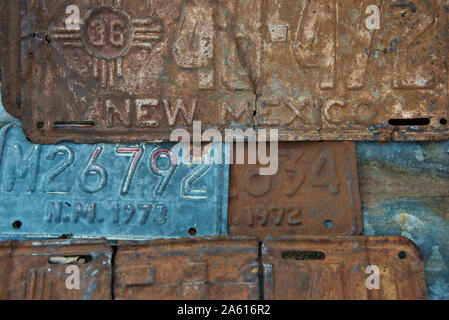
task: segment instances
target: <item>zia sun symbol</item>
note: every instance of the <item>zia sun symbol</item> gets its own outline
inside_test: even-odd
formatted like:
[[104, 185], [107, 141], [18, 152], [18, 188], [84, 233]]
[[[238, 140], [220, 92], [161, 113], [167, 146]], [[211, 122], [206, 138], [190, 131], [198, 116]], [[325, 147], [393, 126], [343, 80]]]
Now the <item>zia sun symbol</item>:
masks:
[[149, 49], [153, 48], [153, 42], [162, 39], [163, 33], [162, 27], [153, 25], [152, 19], [133, 19], [121, 9], [122, 0], [96, 0], [97, 6], [89, 11], [80, 24], [78, 28], [52, 27], [51, 38], [63, 42], [63, 47], [72, 48], [84, 48], [93, 58], [93, 71], [94, 77], [99, 79], [101, 87], [106, 88], [115, 84], [117, 78], [123, 77], [122, 68], [122, 59], [129, 52], [130, 48], [135, 47]]

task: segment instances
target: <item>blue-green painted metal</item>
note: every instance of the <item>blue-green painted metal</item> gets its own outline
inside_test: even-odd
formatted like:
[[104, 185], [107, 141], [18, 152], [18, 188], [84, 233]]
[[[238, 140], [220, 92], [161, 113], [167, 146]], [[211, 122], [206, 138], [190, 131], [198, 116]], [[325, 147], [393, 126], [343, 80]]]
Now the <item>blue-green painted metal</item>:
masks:
[[[172, 151], [174, 144], [100, 145], [77, 145], [70, 143], [47, 146], [33, 144], [27, 140], [18, 123], [4, 127], [0, 132], [1, 157], [0, 162], [0, 238], [18, 239], [58, 237], [62, 235], [71, 235], [75, 238], [92, 238], [105, 237], [111, 240], [170, 238], [227, 234], [227, 207], [229, 172], [228, 165], [202, 162], [182, 163]], [[229, 156], [221, 144], [214, 144], [210, 152], [219, 152]]]
[[[2, 103], [2, 97], [0, 92], [0, 127], [0, 128], [7, 124], [17, 120], [14, 119], [5, 109]], [[1, 82], [0, 84], [0, 90], [1, 92]]]
[[444, 142], [426, 142], [418, 143], [410, 142], [381, 144], [377, 143], [358, 143], [357, 148], [359, 175], [359, 180], [364, 217], [364, 235], [402, 235], [414, 241], [420, 248], [424, 256], [428, 290], [430, 299], [449, 299], [449, 141]]

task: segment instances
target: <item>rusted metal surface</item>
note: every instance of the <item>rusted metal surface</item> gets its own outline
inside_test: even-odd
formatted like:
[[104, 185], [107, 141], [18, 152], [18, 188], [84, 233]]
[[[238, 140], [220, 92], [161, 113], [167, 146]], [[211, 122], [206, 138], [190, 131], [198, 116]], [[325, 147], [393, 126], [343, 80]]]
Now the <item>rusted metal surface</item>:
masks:
[[[112, 251], [107, 242], [103, 240], [92, 240], [88, 241], [78, 240], [50, 240], [52, 241], [6, 242], [0, 242], [0, 299], [19, 300], [102, 300], [112, 299], [111, 290], [111, 265]], [[76, 281], [68, 277], [76, 275], [74, 269], [79, 270], [79, 289], [76, 289]]]
[[[355, 146], [353, 142], [326, 142], [302, 143], [284, 142], [279, 144], [279, 158], [278, 173], [273, 176], [259, 176], [260, 165], [244, 165], [234, 164], [231, 168], [230, 175], [229, 222], [229, 234], [234, 235], [249, 235], [263, 237], [281, 235], [359, 235], [362, 230], [362, 217], [358, 186]], [[245, 146], [245, 159], [248, 159], [248, 145]]]
[[210, 239], [192, 240], [163, 240], [135, 243], [119, 242], [114, 262], [114, 291], [116, 299], [147, 299], [176, 300], [195, 299], [199, 300], [208, 299], [218, 300], [227, 299], [235, 300], [248, 299], [255, 300], [259, 298], [259, 285], [258, 274], [259, 270], [258, 257], [258, 242], [253, 240]]
[[177, 152], [173, 143], [142, 143], [130, 145], [112, 144], [83, 145], [65, 142], [57, 145], [37, 145], [27, 140], [17, 122], [0, 129], [0, 236], [13, 240], [36, 238], [57, 238], [68, 233], [74, 238], [106, 238], [110, 240], [145, 240], [163, 238], [179, 238], [193, 236], [227, 235], [229, 165], [205, 161], [220, 154], [223, 161], [226, 156], [226, 144], [210, 144], [204, 147], [202, 156], [195, 157], [195, 161], [180, 161], [185, 158], [181, 151]]
[[449, 141], [442, 142], [392, 142], [387, 144], [369, 143], [357, 143], [357, 152], [360, 189], [363, 207], [364, 219], [364, 235], [401, 235], [413, 240], [420, 248], [424, 256], [427, 286], [429, 291], [429, 299], [449, 299], [449, 155]]
[[[267, 26], [263, 44], [263, 76], [258, 90], [259, 96], [257, 125], [264, 127], [283, 127], [291, 139], [335, 139], [382, 140], [435, 139], [448, 137], [447, 120], [448, 116], [447, 91], [448, 82], [446, 61], [447, 39], [447, 0], [425, 1], [382, 0], [366, 1], [352, 0], [334, 1], [323, 0], [311, 1], [266, 1], [264, 22]], [[376, 25], [376, 15], [379, 9], [380, 24]], [[421, 124], [416, 126], [402, 127], [406, 124]]]
[[[339, 237], [335, 238], [303, 237], [266, 240], [263, 243], [262, 252], [264, 279], [264, 299], [339, 299], [427, 299], [427, 292], [424, 273], [424, 263], [418, 248], [410, 241], [401, 237]], [[376, 282], [369, 278], [374, 272], [376, 266], [379, 273], [379, 289], [374, 288], [368, 289], [367, 284], [376, 286]]]
[[[66, 140], [91, 143], [100, 141], [117, 142], [167, 140], [174, 127], [191, 128], [193, 120], [201, 120], [204, 128], [278, 128], [281, 140], [412, 140], [443, 139], [449, 137], [447, 94], [447, 42], [448, 14], [445, 0], [405, 2], [401, 0], [369, 1], [288, 0], [284, 1], [179, 0], [173, 1], [81, 0], [41, 1], [21, 1], [21, 30], [17, 30], [19, 14], [11, 15], [5, 29], [9, 42], [2, 50], [4, 70], [3, 81], [7, 81], [5, 102], [8, 109], [16, 110], [17, 94], [21, 91], [22, 116], [26, 133], [34, 142], [51, 143]], [[380, 24], [372, 29], [373, 16], [378, 8]], [[11, 7], [19, 1], [7, 0], [5, 6]], [[76, 25], [78, 9], [82, 23]], [[20, 39], [21, 58], [17, 50]]]
[[2, 14], [0, 18], [0, 27], [3, 32], [2, 40], [0, 44], [0, 69], [1, 73], [0, 82], [3, 78], [2, 89], [2, 99], [4, 106], [8, 113], [16, 118], [21, 118], [21, 43], [17, 40], [21, 39], [20, 16], [20, 1], [1, 1], [0, 6], [0, 10]]

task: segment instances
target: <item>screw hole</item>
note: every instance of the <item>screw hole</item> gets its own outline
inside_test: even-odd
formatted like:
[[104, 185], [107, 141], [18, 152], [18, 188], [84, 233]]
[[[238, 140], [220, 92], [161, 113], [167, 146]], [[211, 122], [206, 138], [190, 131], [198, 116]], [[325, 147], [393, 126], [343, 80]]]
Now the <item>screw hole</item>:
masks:
[[400, 259], [406, 259], [407, 256], [406, 252], [402, 251], [400, 251], [398, 255]]
[[20, 229], [22, 225], [22, 222], [20, 221], [15, 221], [12, 223], [12, 227], [15, 229]]
[[334, 225], [333, 221], [331, 220], [327, 220], [324, 222], [324, 226], [328, 229], [331, 230], [329, 229], [333, 229]]
[[440, 120], [440, 124], [444, 126], [447, 125], [448, 121], [447, 119], [443, 118], [441, 119]]
[[188, 232], [190, 236], [196, 236], [197, 234], [197, 229], [192, 227], [192, 228], [189, 229]]

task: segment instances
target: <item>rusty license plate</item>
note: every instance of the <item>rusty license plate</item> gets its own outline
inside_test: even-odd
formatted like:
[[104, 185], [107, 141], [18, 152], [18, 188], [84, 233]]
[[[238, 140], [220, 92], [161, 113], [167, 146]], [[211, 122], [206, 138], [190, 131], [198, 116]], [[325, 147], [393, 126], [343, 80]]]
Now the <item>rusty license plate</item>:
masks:
[[425, 279], [423, 258], [418, 248], [409, 240], [399, 237], [348, 237], [326, 238], [291, 238], [267, 240], [263, 242], [264, 294], [265, 299], [296, 300], [311, 299], [352, 300], [356, 299], [383, 300], [415, 300], [427, 299], [427, 289]]
[[[273, 176], [264, 176], [259, 174], [260, 165], [242, 165], [234, 164], [230, 170], [229, 225], [229, 234], [234, 235], [249, 235], [262, 237], [281, 235], [357, 235], [361, 233], [363, 227], [358, 185], [355, 146], [353, 142], [314, 142], [310, 143], [302, 142], [284, 142], [279, 144], [279, 157], [277, 174]], [[246, 159], [248, 159], [248, 146], [246, 145]]]
[[[182, 161], [171, 143], [160, 144], [108, 145], [76, 145], [68, 142], [55, 145], [38, 145], [28, 141], [20, 128], [20, 124], [15, 123], [0, 129], [0, 237], [15, 239], [59, 237], [63, 234], [78, 238], [106, 238], [110, 240], [124, 239], [129, 240], [218, 235], [227, 233], [228, 165], [203, 161], [205, 156], [196, 162]], [[205, 154], [224, 153], [224, 144], [214, 144]]]
[[105, 240], [49, 240], [45, 241], [34, 241], [24, 242], [8, 241], [0, 243], [0, 298], [4, 300], [104, 300], [112, 299], [111, 290], [112, 268], [111, 270], [112, 250]]
[[448, 116], [447, 40], [448, 18], [445, 0], [405, 2], [401, 0], [345, 1], [325, 0], [248, 1], [244, 0], [154, 1], [100, 0], [21, 1], [22, 7], [17, 9], [17, 1], [3, 1], [4, 10], [11, 13], [3, 18], [6, 36], [2, 48], [2, 57], [5, 104], [13, 113], [20, 109], [26, 134], [37, 143], [53, 143], [65, 140], [88, 143], [168, 140], [172, 129], [181, 127], [191, 130], [193, 121], [201, 121], [204, 128], [279, 128], [280, 140], [415, 140], [444, 139], [449, 137]]
[[220, 239], [187, 239], [183, 240], [161, 240], [136, 243], [119, 242], [115, 258], [114, 279], [115, 298], [127, 300], [152, 300], [156, 299], [167, 300], [205, 300], [254, 300], [259, 299], [259, 283], [258, 244], [258, 240]]

